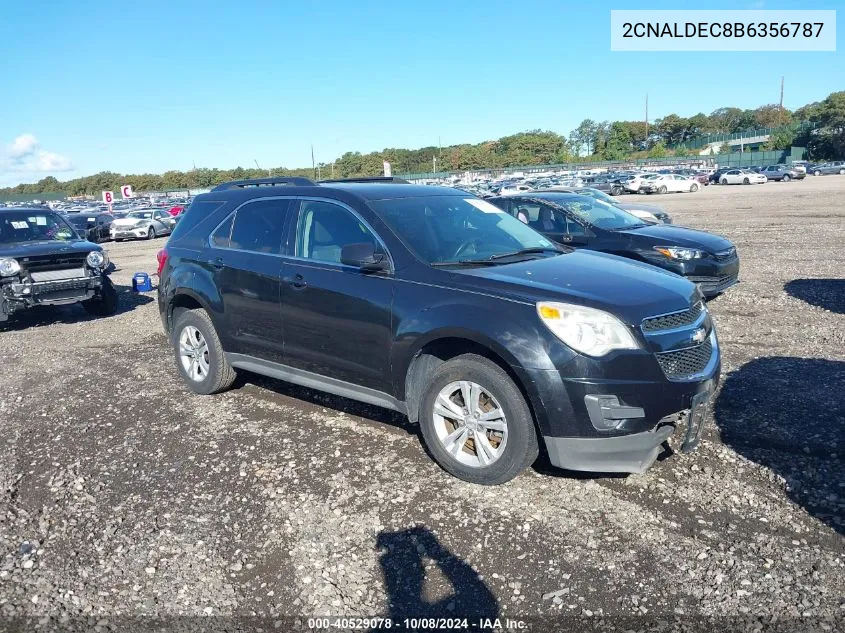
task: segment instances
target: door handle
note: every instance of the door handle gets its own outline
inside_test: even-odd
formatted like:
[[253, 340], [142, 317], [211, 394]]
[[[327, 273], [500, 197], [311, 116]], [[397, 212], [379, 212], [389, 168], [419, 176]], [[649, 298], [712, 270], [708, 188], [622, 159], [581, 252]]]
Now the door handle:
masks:
[[304, 278], [300, 273], [292, 277], [286, 277], [282, 280], [287, 283], [293, 287], [297, 289], [301, 289], [307, 287], [307, 283]]

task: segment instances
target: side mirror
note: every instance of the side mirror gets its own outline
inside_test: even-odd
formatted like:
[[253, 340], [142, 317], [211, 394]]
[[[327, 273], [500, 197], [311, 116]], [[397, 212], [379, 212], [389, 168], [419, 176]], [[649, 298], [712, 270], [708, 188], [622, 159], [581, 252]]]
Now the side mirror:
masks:
[[345, 265], [356, 267], [363, 271], [373, 272], [387, 269], [387, 262], [383, 253], [375, 253], [375, 245], [371, 242], [359, 243], [348, 244], [342, 247], [341, 252], [341, 263]]

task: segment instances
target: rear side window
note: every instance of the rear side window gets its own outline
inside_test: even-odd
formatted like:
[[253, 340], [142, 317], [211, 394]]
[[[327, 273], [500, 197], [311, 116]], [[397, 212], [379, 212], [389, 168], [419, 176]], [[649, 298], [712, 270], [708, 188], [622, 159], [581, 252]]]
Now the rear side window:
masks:
[[232, 214], [216, 229], [212, 236], [211, 240], [213, 245], [220, 248], [228, 248], [230, 244], [230, 236], [234, 218], [234, 214]]
[[186, 210], [178, 224], [177, 223], [173, 229], [170, 241], [174, 242], [184, 237], [198, 224], [203, 220], [209, 217], [221, 207], [226, 202], [213, 200], [195, 200]]
[[268, 199], [245, 204], [236, 213], [230, 239], [230, 248], [255, 252], [273, 254], [281, 254], [281, 243], [291, 204], [291, 200], [279, 199]]

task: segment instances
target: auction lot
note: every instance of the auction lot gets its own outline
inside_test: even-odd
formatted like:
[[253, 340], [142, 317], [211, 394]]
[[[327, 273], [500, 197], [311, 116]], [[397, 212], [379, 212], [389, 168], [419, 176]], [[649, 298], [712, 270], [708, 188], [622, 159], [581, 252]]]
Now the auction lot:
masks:
[[154, 293], [132, 294], [132, 273], [155, 270], [155, 254], [165, 240], [108, 244], [123, 305], [118, 315], [95, 321], [78, 306], [28, 313], [0, 331], [3, 512], [0, 527], [0, 616], [89, 622], [119, 629], [144, 616], [198, 616], [197, 625], [219, 616], [260, 616], [281, 631], [293, 626], [292, 616], [447, 617], [522, 619], [537, 630], [558, 630], [578, 617], [622, 630], [646, 629], [667, 621], [699, 623], [712, 629], [748, 630], [775, 617], [784, 630], [837, 630], [845, 611], [845, 177], [825, 176], [757, 186], [712, 186], [694, 194], [649, 196], [647, 202], [665, 206], [676, 223], [722, 234], [736, 243], [742, 262], [739, 285], [710, 302], [723, 352], [723, 382], [701, 446], [694, 454], [669, 454], [644, 475], [608, 476], [558, 471], [539, 464], [506, 485], [487, 488], [464, 483], [442, 472], [426, 454], [416, 428], [397, 414], [243, 372], [231, 392], [211, 397], [194, 396], [180, 381], [159, 318]]

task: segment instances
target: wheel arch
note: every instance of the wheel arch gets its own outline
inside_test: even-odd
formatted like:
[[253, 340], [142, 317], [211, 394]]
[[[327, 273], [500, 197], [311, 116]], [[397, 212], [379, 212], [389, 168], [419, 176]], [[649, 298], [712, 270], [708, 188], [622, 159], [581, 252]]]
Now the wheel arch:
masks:
[[431, 336], [419, 343], [415, 351], [408, 361], [404, 373], [403, 394], [409, 420], [413, 423], [418, 423], [420, 403], [429, 378], [438, 367], [449, 360], [463, 354], [472, 353], [487, 359], [501, 368], [511, 379], [522, 394], [530, 410], [536, 429], [540, 433], [539, 414], [543, 405], [536, 391], [515, 357], [503, 347], [485, 336], [470, 332], [452, 332]]

